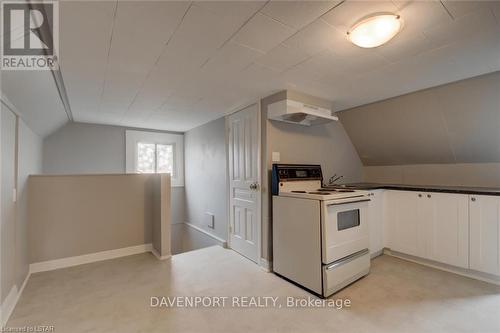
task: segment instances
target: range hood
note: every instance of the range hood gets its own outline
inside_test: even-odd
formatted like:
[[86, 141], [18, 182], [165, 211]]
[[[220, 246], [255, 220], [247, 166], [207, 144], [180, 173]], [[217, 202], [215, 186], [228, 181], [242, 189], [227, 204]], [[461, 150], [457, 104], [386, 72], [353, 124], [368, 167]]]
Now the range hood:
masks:
[[339, 120], [337, 116], [333, 116], [331, 110], [319, 107], [288, 99], [285, 99], [268, 105], [268, 119], [307, 126], [317, 125]]

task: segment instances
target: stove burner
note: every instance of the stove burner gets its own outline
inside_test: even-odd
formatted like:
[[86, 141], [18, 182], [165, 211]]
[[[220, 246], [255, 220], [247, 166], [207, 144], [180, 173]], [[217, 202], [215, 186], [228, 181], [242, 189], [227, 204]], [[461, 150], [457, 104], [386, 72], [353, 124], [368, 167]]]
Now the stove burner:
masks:
[[314, 192], [308, 192], [308, 194], [314, 194], [327, 195], [331, 194], [330, 192], [318, 191]]
[[295, 193], [308, 193], [306, 191], [300, 190], [293, 190], [290, 192]]

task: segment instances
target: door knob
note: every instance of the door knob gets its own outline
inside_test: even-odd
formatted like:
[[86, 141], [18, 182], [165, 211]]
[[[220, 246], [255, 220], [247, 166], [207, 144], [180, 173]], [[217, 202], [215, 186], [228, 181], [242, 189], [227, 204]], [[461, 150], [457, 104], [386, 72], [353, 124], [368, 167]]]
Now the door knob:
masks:
[[257, 190], [258, 188], [258, 183], [253, 183], [249, 185], [249, 188], [252, 190]]

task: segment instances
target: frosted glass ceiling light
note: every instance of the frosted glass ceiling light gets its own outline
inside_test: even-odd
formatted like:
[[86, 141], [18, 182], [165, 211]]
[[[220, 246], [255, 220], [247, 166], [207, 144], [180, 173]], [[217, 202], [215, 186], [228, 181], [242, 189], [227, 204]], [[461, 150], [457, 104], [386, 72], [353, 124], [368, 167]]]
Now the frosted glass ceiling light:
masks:
[[364, 19], [357, 23], [347, 32], [349, 40], [356, 45], [363, 48], [370, 48], [377, 47], [386, 43], [390, 40], [401, 30], [402, 24], [402, 20], [399, 15], [389, 14], [377, 14]]

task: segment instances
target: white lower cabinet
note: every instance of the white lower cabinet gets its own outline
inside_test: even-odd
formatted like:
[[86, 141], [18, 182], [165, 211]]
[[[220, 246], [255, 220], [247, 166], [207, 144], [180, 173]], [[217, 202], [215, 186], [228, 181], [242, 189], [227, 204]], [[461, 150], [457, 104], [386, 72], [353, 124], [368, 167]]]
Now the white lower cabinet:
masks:
[[384, 194], [385, 190], [374, 190], [369, 193], [370, 200], [369, 206], [367, 212], [368, 216], [369, 232], [370, 236], [369, 240], [370, 254], [373, 254], [380, 251], [384, 248], [384, 205]]
[[470, 228], [470, 268], [474, 270], [496, 275], [500, 275], [500, 196], [470, 195], [469, 200]]
[[432, 215], [429, 221], [426, 246], [427, 250], [427, 254], [426, 258], [439, 262], [459, 267], [465, 268], [469, 268], [469, 227], [468, 204], [468, 196], [461, 194], [439, 193], [430, 193], [425, 196], [430, 196]]
[[442, 193], [429, 193], [410, 191], [388, 191], [386, 195], [387, 205], [387, 215], [389, 231], [388, 246], [395, 251], [460, 267], [468, 268], [469, 231], [468, 224], [468, 199], [466, 195]]
[[418, 247], [419, 249], [417, 233], [419, 221], [417, 214], [418, 213], [417, 204], [417, 193], [408, 191], [389, 191], [386, 193], [387, 207], [387, 215], [389, 231], [388, 236], [389, 238], [387, 244], [392, 250], [416, 256], [419, 256]]

